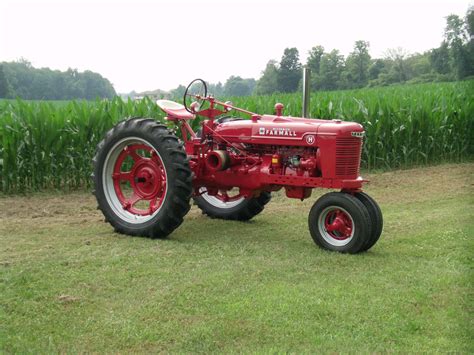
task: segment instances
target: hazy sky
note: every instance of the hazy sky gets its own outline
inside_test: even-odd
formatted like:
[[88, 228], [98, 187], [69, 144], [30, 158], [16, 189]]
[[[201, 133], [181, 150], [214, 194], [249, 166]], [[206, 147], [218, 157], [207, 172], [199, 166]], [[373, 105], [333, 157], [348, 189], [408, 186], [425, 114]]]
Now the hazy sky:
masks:
[[328, 52], [336, 47], [346, 56], [351, 50], [355, 41], [361, 39], [369, 41], [372, 57], [381, 57], [387, 48], [403, 47], [411, 53], [420, 52], [438, 46], [441, 42], [446, 16], [452, 13], [464, 16], [473, 0], [388, 0], [370, 1], [236, 0], [156, 1], [148, 0], [131, 1], [125, 0], [74, 0], [50, 1], [0, 0], [0, 61], [11, 61], [23, 57], [31, 61], [34, 66], [64, 70], [69, 67], [98, 72], [110, 80], [118, 92], [141, 91], [159, 88], [170, 89], [200, 76], [210, 82], [224, 81], [231, 75], [258, 78], [269, 59], [280, 60], [285, 47], [297, 47], [303, 63], [311, 46], [322, 44]]

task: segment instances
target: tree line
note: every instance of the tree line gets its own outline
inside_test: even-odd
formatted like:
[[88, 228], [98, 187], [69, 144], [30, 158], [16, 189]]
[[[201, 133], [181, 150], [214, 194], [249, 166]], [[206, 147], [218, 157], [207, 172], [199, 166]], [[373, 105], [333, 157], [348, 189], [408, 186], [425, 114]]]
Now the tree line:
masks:
[[[225, 83], [209, 84], [209, 92], [217, 96], [235, 96], [262, 95], [280, 92], [289, 93], [301, 90], [302, 82], [302, 66], [311, 68], [311, 86], [313, 91], [348, 89], [390, 85], [400, 83], [414, 83], [461, 80], [474, 75], [474, 8], [470, 7], [465, 18], [454, 15], [447, 16], [443, 40], [439, 47], [425, 52], [410, 55], [402, 48], [390, 49], [386, 51], [384, 58], [372, 58], [370, 54], [370, 43], [363, 40], [356, 41], [352, 51], [346, 58], [336, 49], [329, 51], [319, 45], [313, 47], [309, 52], [305, 63], [301, 62], [297, 48], [286, 48], [280, 61], [270, 60], [258, 80], [236, 76], [229, 77]], [[0, 62], [0, 98], [13, 98], [55, 100], [111, 98], [117, 95], [111, 83], [99, 74], [89, 71], [80, 72], [71, 68], [64, 72], [47, 68], [33, 68], [30, 62], [24, 59], [14, 62]], [[177, 99], [183, 96], [185, 87], [181, 85], [166, 95]]]
[[[328, 52], [320, 45], [313, 47], [310, 51], [305, 64], [301, 63], [298, 50], [294, 48], [286, 48], [280, 61], [270, 60], [263, 71], [259, 80], [242, 78], [238, 76], [231, 76], [225, 83], [209, 84], [209, 91], [216, 96], [245, 96], [253, 94], [260, 95], [271, 94], [277, 92], [289, 93], [301, 90], [302, 84], [302, 70], [303, 64], [311, 70], [311, 86], [313, 91], [328, 90], [351, 89], [378, 86], [385, 86], [400, 83], [415, 83], [462, 80], [474, 75], [474, 10], [470, 7], [464, 19], [456, 15], [449, 15], [446, 19], [444, 38], [440, 46], [420, 54], [418, 53], [410, 55], [402, 48], [390, 49], [386, 51], [384, 58], [374, 59], [369, 52], [370, 46], [369, 42], [361, 40], [355, 42], [352, 52], [346, 58], [336, 49]], [[173, 97], [182, 97], [185, 87], [180, 86], [171, 92]]]
[[115, 90], [110, 82], [99, 74], [87, 70], [83, 72], [79, 72], [75, 69], [70, 68], [64, 72], [47, 68], [34, 68], [31, 63], [24, 59], [14, 62], [0, 62], [0, 98], [13, 98], [20, 97], [24, 99], [37, 100], [58, 100], [81, 99], [91, 100], [98, 98], [113, 98], [116, 94]]

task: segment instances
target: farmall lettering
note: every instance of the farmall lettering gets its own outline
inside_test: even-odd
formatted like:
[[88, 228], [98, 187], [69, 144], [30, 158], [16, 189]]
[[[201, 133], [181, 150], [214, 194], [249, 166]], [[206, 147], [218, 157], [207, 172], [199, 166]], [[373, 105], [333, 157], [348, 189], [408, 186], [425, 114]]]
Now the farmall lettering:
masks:
[[260, 127], [259, 130], [259, 135], [274, 136], [281, 136], [296, 137], [296, 133], [295, 131], [290, 129], [291, 128], [278, 128], [274, 127], [267, 129], [264, 127]]

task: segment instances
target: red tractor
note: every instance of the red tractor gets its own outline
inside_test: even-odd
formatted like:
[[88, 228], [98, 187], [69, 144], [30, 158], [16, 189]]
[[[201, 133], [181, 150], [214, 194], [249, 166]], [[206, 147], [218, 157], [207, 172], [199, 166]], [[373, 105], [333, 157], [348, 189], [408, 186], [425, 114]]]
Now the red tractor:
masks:
[[[94, 169], [93, 177], [98, 205], [107, 220], [118, 232], [130, 235], [154, 237], [166, 237], [180, 225], [190, 208], [190, 197], [208, 217], [244, 221], [249, 220], [261, 212], [270, 200], [272, 192], [284, 188], [287, 197], [303, 200], [310, 197], [313, 188], [325, 188], [341, 190], [326, 194], [317, 200], [311, 209], [308, 220], [310, 233], [315, 243], [325, 249], [342, 252], [356, 253], [368, 250], [377, 242], [382, 231], [383, 220], [380, 208], [373, 199], [361, 191], [364, 180], [359, 174], [364, 129], [359, 123], [283, 116], [283, 104], [275, 104], [276, 115], [261, 115], [235, 107], [229, 102], [220, 102], [207, 93], [206, 82], [196, 78], [187, 88], [184, 95], [184, 105], [169, 100], [160, 100], [156, 103], [166, 114], [166, 120], [173, 122], [180, 129], [181, 139], [177, 137], [174, 131], [152, 119], [134, 118], [123, 121], [110, 130], [99, 144], [93, 161]], [[197, 116], [205, 117], [196, 133], [190, 123]], [[250, 120], [227, 115], [233, 110], [248, 115]]]

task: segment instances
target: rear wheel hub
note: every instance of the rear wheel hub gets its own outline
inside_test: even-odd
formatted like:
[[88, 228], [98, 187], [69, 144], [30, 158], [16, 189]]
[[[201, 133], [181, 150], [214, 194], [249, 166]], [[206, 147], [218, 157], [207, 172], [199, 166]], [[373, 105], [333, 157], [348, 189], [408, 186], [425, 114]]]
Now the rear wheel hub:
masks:
[[143, 222], [143, 219], [151, 218], [160, 208], [164, 201], [166, 195], [167, 179], [165, 168], [160, 156], [149, 143], [135, 138], [130, 138], [122, 141], [113, 148], [105, 163], [105, 184], [107, 188], [107, 194], [109, 202], [118, 215], [128, 222], [133, 223]]
[[162, 180], [160, 167], [156, 163], [151, 160], [142, 159], [140, 162], [135, 164], [131, 172], [133, 179], [131, 185], [133, 190], [140, 196], [144, 199], [149, 200], [158, 195], [162, 189]]

